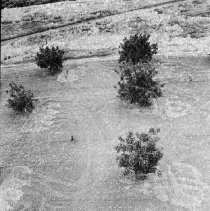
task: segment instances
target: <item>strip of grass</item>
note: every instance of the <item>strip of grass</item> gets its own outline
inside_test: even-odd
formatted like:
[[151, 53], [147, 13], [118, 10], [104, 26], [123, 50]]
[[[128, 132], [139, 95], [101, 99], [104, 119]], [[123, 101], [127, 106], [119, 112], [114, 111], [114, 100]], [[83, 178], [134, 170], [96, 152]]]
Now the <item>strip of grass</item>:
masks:
[[[24, 7], [35, 5], [45, 4], [49, 3], [53, 3], [62, 1], [66, 1], [64, 0], [2, 0], [1, 5], [1, 9], [7, 8]], [[71, 1], [77, 1], [75, 0], [68, 0]]]
[[[69, 11], [62, 11], [62, 13], [56, 13], [56, 16], [48, 15], [46, 11], [38, 14], [36, 12], [33, 14], [27, 16], [28, 20], [26, 21], [11, 23], [10, 21], [9, 23], [4, 21], [2, 25], [1, 41], [5, 41], [16, 38], [19, 38], [30, 35], [64, 27], [86, 22], [93, 20], [111, 16], [118, 15], [131, 12], [150, 8], [167, 4], [176, 3], [184, 0], [173, 0], [169, 1], [165, 0], [156, 0], [158, 3], [142, 4], [141, 2], [138, 4], [127, 5], [125, 2], [119, 2], [122, 3], [117, 5], [115, 1], [112, 6], [100, 3], [99, 5], [94, 2], [89, 5], [85, 5], [88, 7], [80, 11], [78, 10], [75, 14], [74, 10], [69, 16]], [[63, 14], [67, 14], [64, 17]], [[99, 6], [101, 7], [99, 10]]]

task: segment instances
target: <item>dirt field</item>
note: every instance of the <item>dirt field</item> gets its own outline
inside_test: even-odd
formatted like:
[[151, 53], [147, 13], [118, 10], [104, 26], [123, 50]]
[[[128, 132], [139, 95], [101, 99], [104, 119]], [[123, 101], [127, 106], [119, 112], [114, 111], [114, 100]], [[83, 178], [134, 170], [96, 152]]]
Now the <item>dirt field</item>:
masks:
[[[13, 206], [22, 210], [31, 210], [32, 206], [36, 210], [174, 210], [209, 210], [208, 192], [209, 178], [209, 111], [209, 70], [210, 62], [209, 58], [184, 58], [172, 57], [167, 59], [161, 57], [160, 78], [167, 83], [164, 93], [164, 97], [149, 110], [140, 110], [123, 103], [116, 98], [116, 92], [113, 87], [117, 82], [117, 77], [112, 68], [117, 68], [117, 61], [109, 58], [103, 61], [96, 61], [66, 62], [65, 69], [62, 74], [54, 77], [42, 76], [42, 72], [30, 65], [16, 67], [4, 68], [2, 73], [4, 81], [11, 80], [25, 84], [27, 88], [31, 88], [40, 101], [32, 115], [28, 116], [14, 116], [5, 106], [5, 101], [7, 97], [4, 92], [9, 84], [3, 83], [1, 91], [1, 132], [2, 136], [1, 147], [1, 159], [9, 168], [1, 185], [1, 203], [4, 204], [6, 210]], [[152, 177], [145, 183], [139, 183], [123, 178], [122, 173], [115, 163], [115, 153], [113, 147], [117, 144], [119, 135], [124, 135], [129, 131], [145, 131], [151, 127], [161, 127], [161, 140], [160, 144], [164, 149], [164, 157], [160, 165], [164, 176], [160, 178], [156, 176]], [[193, 82], [187, 83], [189, 74], [193, 75]], [[75, 137], [75, 143], [70, 141], [71, 134]]]
[[[209, 55], [210, 51], [208, 2], [198, 0], [179, 3], [129, 12], [94, 20], [69, 27], [63, 27], [41, 33], [37, 33], [2, 42], [1, 73], [2, 80], [0, 92], [0, 164], [1, 175], [0, 180], [0, 211], [98, 211], [129, 210], [134, 211], [210, 211], [210, 180], [209, 176], [210, 168], [209, 162], [210, 108], [210, 59]], [[114, 87], [118, 81], [118, 77], [114, 70], [118, 68], [118, 47], [124, 36], [146, 28], [152, 34], [150, 42], [158, 42], [158, 78], [166, 84], [163, 91], [163, 97], [156, 101], [150, 109], [140, 109], [122, 102], [116, 97], [116, 91]], [[126, 135], [128, 131], [139, 132], [146, 132], [151, 126], [160, 128], [160, 139], [159, 146], [163, 148], [164, 156], [159, 165], [162, 175], [151, 175], [147, 181], [139, 182], [123, 176], [122, 171], [117, 165], [114, 147], [118, 142], [118, 137]], [[33, 63], [33, 57], [38, 47], [45, 42], [45, 37], [50, 45], [58, 45], [64, 49], [66, 59], [62, 72], [54, 76], [47, 75]], [[26, 89], [31, 89], [39, 101], [31, 115], [16, 115], [6, 107], [7, 96], [5, 92], [9, 87], [10, 81], [23, 84]], [[18, 27], [22, 24], [23, 14], [34, 14], [39, 5], [27, 8], [4, 10], [2, 20], [17, 21], [17, 26], [11, 33], [17, 34], [26, 32]], [[46, 13], [52, 11], [53, 18], [59, 7], [63, 9], [68, 3], [60, 2], [52, 9], [52, 5], [46, 5]], [[136, 1], [124, 1], [128, 8], [129, 3], [134, 8], [139, 5], [133, 3], [149, 4], [155, 3], [159, 1]], [[89, 5], [103, 5], [99, 2], [90, 1]], [[119, 1], [119, 5], [112, 8], [121, 9], [123, 1]], [[88, 4], [87, 1], [72, 4], [77, 9], [76, 4]], [[69, 60], [69, 58], [79, 58], [83, 59]], [[1, 32], [6, 36], [7, 30]], [[52, 19], [46, 19], [47, 24]], [[71, 135], [76, 139], [71, 141]], [[193, 79], [189, 83], [189, 76]]]

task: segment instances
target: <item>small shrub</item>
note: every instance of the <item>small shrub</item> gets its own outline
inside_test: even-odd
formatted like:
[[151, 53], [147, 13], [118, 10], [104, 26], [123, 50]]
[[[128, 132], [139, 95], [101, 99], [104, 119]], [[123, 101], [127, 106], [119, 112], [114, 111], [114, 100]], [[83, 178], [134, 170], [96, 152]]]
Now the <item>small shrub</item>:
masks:
[[18, 85], [13, 82], [9, 83], [11, 90], [7, 91], [9, 90], [5, 91], [10, 94], [10, 98], [8, 100], [8, 107], [13, 109], [14, 111], [19, 112], [31, 112], [34, 108], [34, 102], [38, 101], [36, 100], [38, 99], [34, 99], [34, 95], [33, 94], [30, 90], [26, 91], [22, 85]]
[[136, 64], [141, 61], [146, 62], [151, 60], [153, 55], [157, 53], [157, 44], [152, 44], [152, 46], [149, 42], [150, 35], [143, 34], [137, 35], [139, 34], [134, 34], [136, 35], [133, 35], [128, 38], [125, 37], [123, 41], [124, 42], [120, 44], [120, 52], [119, 50], [120, 57], [119, 62], [125, 61], [126, 62], [132, 62], [132, 64]]
[[151, 128], [148, 133], [140, 133], [142, 134], [136, 133], [135, 135], [131, 132], [129, 132], [126, 138], [119, 137], [120, 142], [115, 148], [115, 149], [119, 155], [117, 158], [117, 161], [119, 165], [119, 167], [124, 167], [126, 171], [126, 173], [133, 172], [135, 173], [136, 178], [141, 179], [146, 179], [147, 175], [147, 174], [156, 172], [155, 171], [159, 161], [162, 157], [163, 155], [161, 151], [156, 147], [156, 143], [159, 139], [156, 135], [160, 130], [161, 129], [157, 129]]
[[35, 58], [36, 62], [37, 65], [42, 68], [47, 68], [52, 74], [55, 73], [59, 72], [62, 67], [63, 61], [63, 59], [64, 51], [59, 49], [59, 47], [56, 47], [55, 49], [54, 45], [52, 48], [46, 47], [47, 48], [42, 47], [39, 49], [39, 53], [38, 51], [37, 54]]
[[138, 63], [137, 65], [127, 64], [125, 64], [125, 63], [121, 65], [120, 70], [118, 73], [120, 76], [120, 80], [118, 83], [118, 87], [114, 87], [119, 89], [118, 90], [118, 97], [122, 100], [123, 100], [132, 104], [136, 104], [140, 107], [147, 107], [151, 105], [152, 103], [152, 99], [155, 98], [161, 97], [162, 95], [161, 87], [163, 86], [158, 80], [154, 80], [154, 78], [157, 74], [157, 72], [155, 68], [152, 63]]

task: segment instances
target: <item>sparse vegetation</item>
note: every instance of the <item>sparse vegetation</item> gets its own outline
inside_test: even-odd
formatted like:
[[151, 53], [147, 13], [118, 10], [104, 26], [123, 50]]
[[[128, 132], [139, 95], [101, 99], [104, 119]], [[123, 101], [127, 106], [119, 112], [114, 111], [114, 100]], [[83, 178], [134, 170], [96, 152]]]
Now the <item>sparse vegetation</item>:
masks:
[[30, 90], [26, 91], [22, 85], [18, 85], [13, 82], [12, 81], [9, 85], [11, 89], [6, 91], [6, 92], [10, 94], [10, 98], [8, 100], [8, 107], [13, 109], [14, 111], [19, 112], [30, 112], [34, 109], [35, 105], [33, 104], [38, 100], [36, 99], [35, 99], [33, 94]]
[[[52, 3], [62, 1], [60, 0], [2, 0], [1, 5], [1, 9], [6, 8], [24, 7], [29, 6], [43, 4]], [[75, 0], [71, 0], [73, 1]]]
[[119, 155], [117, 158], [117, 163], [118, 161], [119, 166], [125, 168], [125, 173], [134, 172], [137, 179], [146, 179], [148, 174], [150, 173], [154, 173], [158, 164], [159, 160], [162, 158], [163, 154], [156, 146], [156, 142], [160, 139], [156, 136], [160, 129], [157, 129], [151, 128], [148, 133], [138, 133], [134, 134], [131, 132], [129, 132], [126, 138], [119, 137], [120, 142], [115, 148], [115, 149]]
[[162, 95], [161, 87], [164, 85], [159, 83], [159, 81], [154, 79], [154, 78], [157, 74], [157, 72], [154, 66], [151, 62], [147, 63], [139, 63], [135, 65], [133, 65], [130, 63], [127, 64], [125, 63], [122, 64], [118, 73], [120, 77], [120, 81], [118, 83], [118, 96], [121, 100], [123, 100], [132, 104], [136, 104], [141, 107], [147, 107], [151, 105], [152, 103], [152, 99], [155, 98], [161, 97]]
[[62, 67], [64, 51], [59, 49], [59, 47], [54, 47], [54, 46], [50, 48], [48, 47], [41, 47], [37, 53], [36, 58], [35, 56], [36, 63], [39, 67], [48, 69], [51, 74], [53, 74], [59, 72]]
[[128, 62], [132, 62], [132, 64], [136, 64], [139, 62], [146, 62], [151, 61], [153, 55], [157, 53], [157, 44], [150, 44], [149, 41], [150, 35], [144, 34], [134, 34], [136, 35], [132, 35], [128, 38], [125, 37], [123, 41], [123, 43], [121, 43], [120, 48], [121, 48], [119, 52], [120, 56], [119, 62], [124, 62], [122, 61]]

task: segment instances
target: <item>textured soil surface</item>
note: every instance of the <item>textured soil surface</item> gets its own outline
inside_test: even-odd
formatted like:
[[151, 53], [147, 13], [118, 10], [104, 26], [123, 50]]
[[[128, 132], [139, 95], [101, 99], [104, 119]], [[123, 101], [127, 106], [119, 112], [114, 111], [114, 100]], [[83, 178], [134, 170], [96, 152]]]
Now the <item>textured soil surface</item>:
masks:
[[[209, 58], [172, 57], [166, 58], [160, 57], [159, 78], [166, 83], [164, 90], [164, 97], [154, 104], [152, 108], [140, 110], [121, 102], [116, 97], [116, 91], [113, 87], [118, 79], [114, 69], [118, 67], [117, 61], [110, 58], [99, 60], [92, 59], [74, 62], [66, 61], [64, 71], [56, 76], [44, 76], [43, 72], [31, 65], [24, 65], [2, 69], [3, 84], [1, 90], [1, 124], [0, 131], [2, 135], [0, 153], [3, 169], [0, 191], [0, 202], [3, 210], [98, 210], [209, 210], [210, 206], [208, 199], [210, 182], [209, 177], [209, 98], [209, 72], [210, 62]], [[118, 136], [124, 136], [129, 131], [146, 131], [151, 127], [159, 127], [161, 140], [159, 144], [163, 147], [164, 157], [159, 167], [162, 171], [162, 175], [152, 175], [146, 182], [138, 182], [123, 176], [115, 161], [116, 154], [113, 148], [118, 142]], [[7, 97], [4, 91], [8, 88], [8, 79], [24, 84], [33, 91], [40, 101], [33, 113], [29, 116], [14, 115], [5, 105]], [[193, 77], [193, 82], [188, 83], [189, 74]], [[70, 141], [73, 134], [75, 141]]]
[[[101, 210], [172, 211], [206, 211], [210, 210], [209, 146], [210, 124], [210, 56], [210, 20], [209, 16], [210, 4], [208, 0], [190, 0], [167, 3], [163, 0], [99, 1], [85, 1], [67, 2], [2, 10], [1, 75], [0, 102], [0, 211], [97, 211]], [[150, 109], [140, 109], [122, 102], [116, 96], [115, 86], [119, 79], [115, 71], [118, 67], [118, 47], [124, 37], [134, 33], [147, 31], [151, 34], [150, 43], [158, 43], [158, 77], [165, 85], [162, 98], [154, 102]], [[119, 136], [124, 136], [129, 132], [147, 132], [150, 127], [160, 128], [160, 139], [159, 146], [163, 148], [164, 155], [158, 167], [162, 173], [149, 176], [148, 180], [140, 182], [128, 176], [123, 176], [123, 170], [117, 167], [115, 147]], [[39, 100], [33, 112], [29, 115], [14, 114], [6, 105], [8, 96], [5, 92], [9, 87], [10, 80], [23, 85], [26, 89], [30, 89]], [[65, 62], [61, 73], [51, 76], [34, 64], [34, 56], [41, 45], [56, 45], [65, 50]]]

